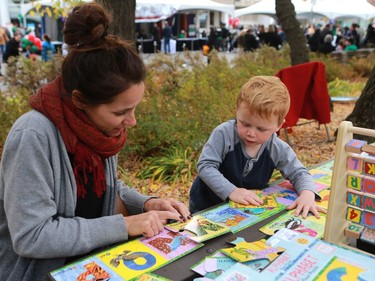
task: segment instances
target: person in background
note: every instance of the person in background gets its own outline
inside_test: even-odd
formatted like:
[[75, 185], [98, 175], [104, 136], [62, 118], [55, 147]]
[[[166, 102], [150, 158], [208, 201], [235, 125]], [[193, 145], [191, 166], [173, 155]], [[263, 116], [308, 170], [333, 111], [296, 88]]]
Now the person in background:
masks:
[[12, 38], [7, 42], [5, 52], [3, 57], [5, 63], [8, 63], [10, 58], [13, 57], [17, 57], [21, 54], [22, 50], [20, 44], [22, 37], [21, 33], [16, 32]]
[[245, 35], [244, 33], [243, 40], [244, 52], [254, 51], [259, 47], [259, 43], [256, 37], [255, 37], [253, 29], [249, 28], [248, 30], [247, 28]]
[[277, 137], [277, 133], [285, 121], [285, 117], [288, 112], [290, 104], [290, 98], [287, 88], [278, 77], [270, 76], [255, 76], [243, 85], [237, 98], [236, 106], [237, 110], [236, 119], [225, 122], [215, 128], [202, 150], [197, 166], [198, 176], [194, 181], [190, 191], [190, 212], [194, 213], [229, 200], [246, 205], [262, 206], [263, 201], [251, 189], [265, 189], [275, 169], [279, 170], [283, 176], [292, 183], [299, 196], [287, 209], [295, 209], [294, 215], [306, 218], [309, 212], [320, 218], [319, 211], [325, 213], [325, 210], [316, 205], [315, 198], [319, 198], [312, 176], [297, 158], [295, 153], [289, 145]]
[[168, 22], [166, 21], [165, 20], [165, 25], [163, 29], [163, 33], [164, 47], [164, 53], [167, 54], [171, 52], [170, 47], [170, 40], [172, 36], [172, 29]]
[[319, 53], [328, 54], [334, 51], [335, 49], [335, 48], [332, 44], [333, 36], [329, 33], [328, 33], [325, 35], [324, 42], [321, 46], [320, 44], [318, 50]]
[[9, 38], [7, 34], [5, 29], [1, 27], [0, 28], [0, 76], [2, 76], [1, 67], [1, 65], [3, 61], [3, 57], [5, 53], [5, 50], [6, 44], [9, 40]]
[[6, 44], [9, 40], [9, 38], [7, 34], [5, 29], [1, 27], [0, 28], [0, 50], [1, 56], [3, 56], [5, 52]]
[[344, 51], [345, 47], [345, 39], [343, 38], [341, 39], [340, 39], [335, 49], [335, 51]]
[[357, 51], [358, 49], [357, 45], [355, 43], [355, 39], [351, 37], [345, 39], [345, 46], [344, 51]]
[[98, 4], [94, 2], [75, 6], [65, 21], [63, 31], [64, 41], [69, 45], [69, 51], [63, 62], [61, 73], [54, 81], [40, 88], [38, 92], [30, 96], [30, 104], [33, 109], [19, 118], [12, 127], [5, 142], [0, 167], [0, 280], [46, 280], [47, 273], [94, 251], [142, 235], [149, 237], [159, 234], [168, 220], [183, 221], [190, 218], [190, 213], [185, 205], [171, 198], [163, 199], [142, 195], [116, 177], [117, 155], [125, 145], [128, 129], [136, 125], [135, 111], [144, 94], [145, 66], [132, 44], [107, 33], [110, 22], [109, 14]]
[[137, 39], [140, 40], [144, 40], [148, 39], [148, 38], [144, 30], [145, 29], [140, 29], [137, 35]]
[[155, 43], [156, 41], [156, 47], [155, 45], [156, 49], [155, 52], [160, 51], [161, 47], [161, 34], [160, 29], [157, 23], [154, 23], [152, 31], [152, 39], [153, 39]]
[[42, 60], [44, 61], [48, 61], [52, 59], [53, 59], [55, 52], [55, 47], [53, 43], [52, 44], [51, 39], [48, 34], [44, 34], [43, 39], [41, 55], [42, 55]]
[[180, 35], [179, 33], [178, 38], [186, 38], [186, 31], [182, 29], [181, 28]]

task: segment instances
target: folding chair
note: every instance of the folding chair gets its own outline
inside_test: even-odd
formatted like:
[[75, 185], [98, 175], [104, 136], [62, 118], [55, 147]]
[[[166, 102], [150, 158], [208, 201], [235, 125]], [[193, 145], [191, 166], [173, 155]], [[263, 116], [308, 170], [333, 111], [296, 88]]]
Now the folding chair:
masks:
[[[309, 62], [285, 68], [279, 71], [275, 76], [279, 77], [289, 90], [291, 102], [290, 109], [285, 119], [286, 121], [282, 127], [286, 135], [287, 141], [290, 145], [290, 140], [288, 134], [288, 128], [305, 124], [317, 121], [320, 129], [320, 124], [324, 124], [325, 126], [328, 141], [331, 141], [327, 125], [331, 121], [330, 108], [330, 98], [329, 96], [324, 64], [320, 62]], [[312, 121], [297, 124], [300, 118]]]

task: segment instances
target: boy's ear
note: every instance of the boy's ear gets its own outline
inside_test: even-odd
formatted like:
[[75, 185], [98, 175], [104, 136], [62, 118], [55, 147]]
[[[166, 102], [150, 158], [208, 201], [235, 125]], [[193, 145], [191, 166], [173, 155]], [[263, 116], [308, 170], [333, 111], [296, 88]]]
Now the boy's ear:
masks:
[[278, 131], [279, 131], [285, 122], [286, 120], [285, 119], [278, 125], [277, 130]]
[[82, 102], [82, 100], [81, 95], [82, 95], [80, 91], [76, 90], [73, 90], [72, 95], [72, 101], [73, 105], [79, 109], [83, 110], [84, 108], [85, 110], [86, 106], [84, 102]]

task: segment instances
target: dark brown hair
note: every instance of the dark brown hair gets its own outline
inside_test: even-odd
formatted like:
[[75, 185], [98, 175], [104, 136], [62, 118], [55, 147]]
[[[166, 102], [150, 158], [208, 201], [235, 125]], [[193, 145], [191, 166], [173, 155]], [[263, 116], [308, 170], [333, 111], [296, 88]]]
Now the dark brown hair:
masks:
[[114, 35], [108, 35], [108, 28], [111, 21], [110, 15], [98, 3], [88, 3], [75, 7], [70, 13], [65, 22], [63, 31], [64, 41], [68, 46], [68, 53], [62, 65], [62, 76], [65, 89], [70, 93], [74, 90], [80, 91], [82, 95], [82, 102], [94, 105], [106, 103], [110, 103], [115, 96], [128, 89], [131, 85], [138, 84], [144, 81], [146, 73], [144, 64], [132, 44]]

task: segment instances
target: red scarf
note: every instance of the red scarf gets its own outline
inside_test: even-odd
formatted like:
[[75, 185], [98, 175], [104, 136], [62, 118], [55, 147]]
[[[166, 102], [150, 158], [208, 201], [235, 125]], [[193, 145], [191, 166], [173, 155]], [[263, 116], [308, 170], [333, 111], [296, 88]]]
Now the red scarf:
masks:
[[55, 124], [61, 134], [68, 152], [73, 158], [73, 170], [77, 185], [78, 195], [79, 198], [84, 198], [87, 193], [85, 189], [85, 185], [88, 179], [87, 175], [92, 173], [93, 177], [93, 189], [97, 197], [101, 197], [106, 188], [105, 173], [103, 160], [118, 153], [124, 145], [126, 141], [126, 131], [115, 137], [108, 137], [98, 130], [83, 111], [75, 107], [71, 100], [71, 95], [64, 90], [61, 77], [59, 77], [52, 82], [39, 89], [37, 93], [31, 96], [29, 102], [32, 107], [46, 116]]

